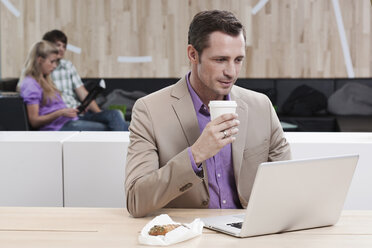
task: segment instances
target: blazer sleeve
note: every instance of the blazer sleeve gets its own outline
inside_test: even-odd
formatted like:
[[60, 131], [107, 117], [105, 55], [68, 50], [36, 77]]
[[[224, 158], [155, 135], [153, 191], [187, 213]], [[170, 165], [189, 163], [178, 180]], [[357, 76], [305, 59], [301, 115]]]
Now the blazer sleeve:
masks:
[[270, 162], [273, 161], [278, 161], [289, 160], [292, 158], [290, 146], [285, 137], [284, 138], [284, 133], [278, 117], [270, 101], [269, 102], [270, 112], [271, 126], [271, 130], [270, 145], [268, 161]]
[[145, 102], [142, 98], [137, 100], [133, 108], [131, 124], [129, 128], [130, 134], [130, 143], [128, 149], [126, 167], [125, 171], [126, 175], [126, 179], [125, 183], [127, 202], [127, 208], [130, 214], [135, 217], [141, 217], [165, 206], [172, 200], [189, 190], [194, 185], [202, 183], [202, 179], [197, 176], [192, 168], [187, 148], [183, 150], [163, 165], [159, 165], [159, 149], [157, 145], [154, 126], [157, 124], [153, 122]]

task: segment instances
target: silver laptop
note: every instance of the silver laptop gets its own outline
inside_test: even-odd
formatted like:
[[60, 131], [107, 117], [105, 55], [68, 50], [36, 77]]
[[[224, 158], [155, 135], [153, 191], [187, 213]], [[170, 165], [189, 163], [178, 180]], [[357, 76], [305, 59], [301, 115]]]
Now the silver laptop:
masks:
[[220, 216], [205, 218], [202, 219], [205, 224], [205, 227], [239, 237], [248, 237], [303, 229], [333, 225], [337, 222], [340, 216], [344, 203], [357, 163], [359, 155], [342, 156], [275, 162], [262, 163], [258, 169], [250, 198], [245, 214], [241, 215]]

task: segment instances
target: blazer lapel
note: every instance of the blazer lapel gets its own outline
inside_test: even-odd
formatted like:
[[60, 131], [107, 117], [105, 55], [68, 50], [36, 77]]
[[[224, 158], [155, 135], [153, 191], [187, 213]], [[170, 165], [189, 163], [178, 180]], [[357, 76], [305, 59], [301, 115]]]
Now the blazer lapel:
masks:
[[197, 118], [192, 100], [190, 94], [188, 90], [187, 85], [185, 78], [183, 78], [177, 82], [171, 94], [175, 98], [177, 99], [172, 105], [183, 131], [189, 145], [190, 147], [197, 140], [200, 135], [200, 131]]
[[[200, 130], [194, 106], [192, 101], [191, 96], [188, 90], [186, 79], [183, 78], [177, 82], [171, 94], [172, 97], [176, 98], [176, 101], [172, 105], [183, 131], [186, 138], [189, 146], [193, 145], [200, 136]], [[206, 170], [206, 165], [204, 161], [202, 165], [204, 173], [204, 178], [203, 182], [205, 191], [209, 196], [208, 184], [208, 180]]]
[[233, 162], [234, 172], [236, 183], [236, 185], [239, 185], [239, 178], [240, 170], [242, 165], [243, 155], [246, 139], [248, 116], [248, 107], [244, 101], [243, 101], [239, 98], [235, 96], [234, 95], [232, 90], [231, 95], [231, 99], [236, 101], [238, 106], [237, 108], [238, 120], [240, 121], [240, 125], [238, 127], [239, 131], [237, 135], [235, 136], [236, 138], [235, 142], [232, 143], [232, 152]]

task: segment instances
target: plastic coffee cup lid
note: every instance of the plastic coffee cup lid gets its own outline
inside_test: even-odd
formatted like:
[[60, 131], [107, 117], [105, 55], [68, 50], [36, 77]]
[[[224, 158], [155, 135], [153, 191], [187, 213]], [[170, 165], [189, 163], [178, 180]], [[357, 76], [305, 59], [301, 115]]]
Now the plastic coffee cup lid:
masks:
[[236, 101], [223, 100], [219, 101], [217, 100], [215, 101], [210, 101], [208, 105], [210, 107], [237, 107], [237, 105]]

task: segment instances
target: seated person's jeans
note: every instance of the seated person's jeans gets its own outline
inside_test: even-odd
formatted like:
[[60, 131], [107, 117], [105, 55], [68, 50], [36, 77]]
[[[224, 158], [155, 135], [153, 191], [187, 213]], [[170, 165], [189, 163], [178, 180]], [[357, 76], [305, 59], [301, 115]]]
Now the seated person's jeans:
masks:
[[59, 131], [128, 131], [128, 125], [127, 121], [126, 123], [122, 114], [119, 110], [103, 110], [98, 113], [94, 113], [90, 111], [81, 116], [79, 116], [79, 120], [67, 122]]

